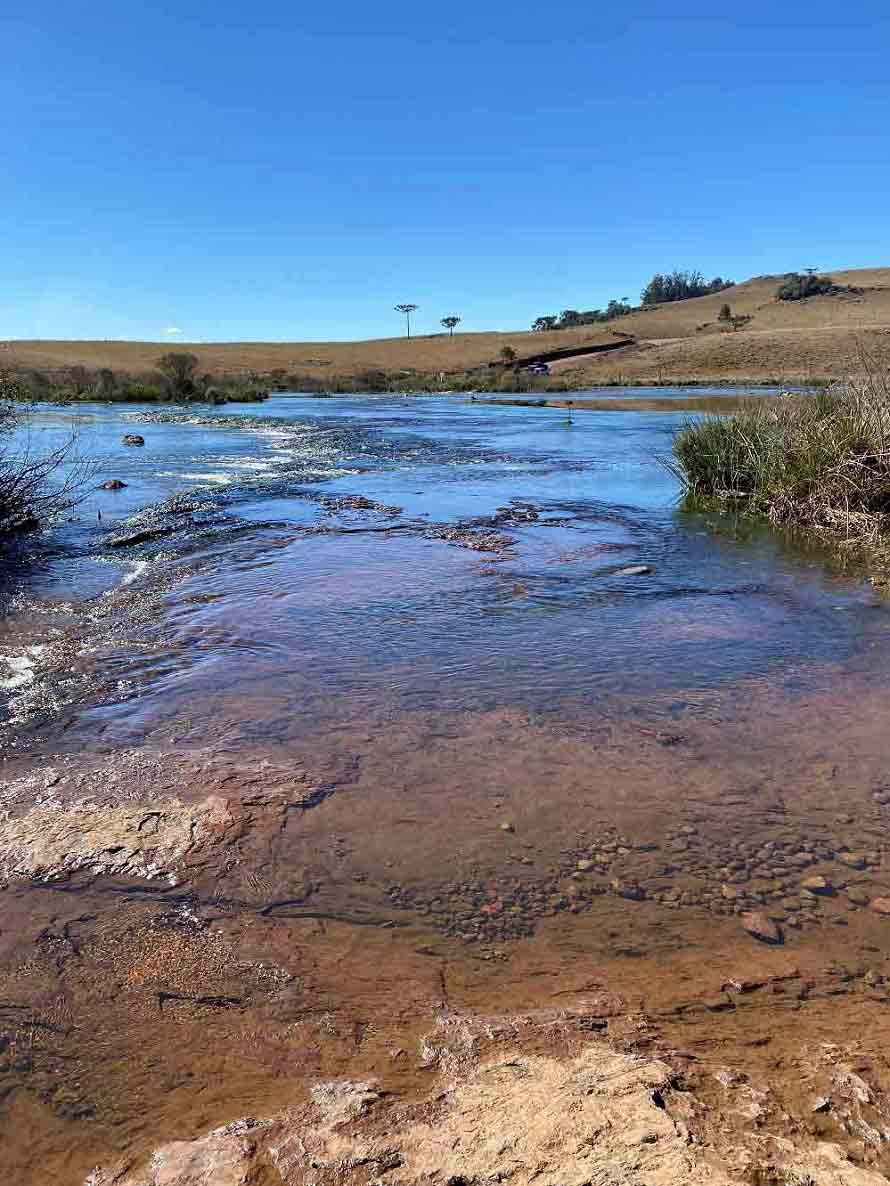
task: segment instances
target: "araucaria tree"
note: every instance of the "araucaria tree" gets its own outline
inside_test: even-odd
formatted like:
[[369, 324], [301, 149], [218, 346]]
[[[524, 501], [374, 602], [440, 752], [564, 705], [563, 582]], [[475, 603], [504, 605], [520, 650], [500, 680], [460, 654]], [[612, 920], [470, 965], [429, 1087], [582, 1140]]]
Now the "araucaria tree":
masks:
[[411, 314], [417, 310], [418, 306], [412, 303], [401, 303], [403, 304], [398, 304], [394, 307], [396, 311], [406, 316], [407, 328], [407, 335], [410, 339], [411, 334], [410, 321]]
[[454, 328], [461, 322], [461, 318], [455, 315], [451, 315], [441, 319], [441, 325], [449, 330], [449, 336], [453, 336]]

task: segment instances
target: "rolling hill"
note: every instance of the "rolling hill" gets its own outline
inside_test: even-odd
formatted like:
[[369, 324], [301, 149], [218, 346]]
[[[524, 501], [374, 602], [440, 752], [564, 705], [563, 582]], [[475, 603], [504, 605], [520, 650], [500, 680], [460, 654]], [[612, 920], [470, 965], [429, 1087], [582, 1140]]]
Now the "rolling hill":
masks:
[[[755, 277], [716, 294], [639, 310], [610, 323], [536, 334], [529, 331], [447, 334], [350, 342], [230, 343], [207, 344], [104, 341], [0, 341], [0, 370], [60, 373], [75, 365], [139, 374], [153, 370], [159, 356], [171, 348], [191, 351], [199, 357], [201, 369], [222, 376], [267, 375], [274, 371], [321, 380], [356, 377], [370, 371], [455, 374], [492, 364], [507, 344], [522, 358], [546, 351], [566, 351], [568, 355], [552, 365], [561, 380], [582, 386], [621, 383], [737, 382], [804, 381], [842, 375], [858, 367], [863, 353], [890, 358], [890, 267], [831, 272], [842, 291], [797, 302], [778, 302], [774, 297], [781, 275]], [[717, 320], [722, 304], [751, 320], [737, 331], [725, 330]], [[572, 356], [572, 349], [611, 343], [626, 336], [627, 345], [600, 355]]]

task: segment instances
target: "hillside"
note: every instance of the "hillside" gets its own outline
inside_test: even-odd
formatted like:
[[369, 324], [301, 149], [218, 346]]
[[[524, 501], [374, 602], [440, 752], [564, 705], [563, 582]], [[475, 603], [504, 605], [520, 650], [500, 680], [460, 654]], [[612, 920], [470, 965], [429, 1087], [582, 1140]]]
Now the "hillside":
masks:
[[[192, 351], [199, 357], [201, 369], [222, 376], [264, 375], [274, 371], [321, 380], [353, 377], [367, 371], [457, 373], [490, 364], [508, 344], [522, 357], [545, 351], [612, 342], [625, 333], [635, 339], [625, 347], [605, 355], [558, 361], [553, 370], [578, 385], [624, 382], [641, 383], [802, 380], [839, 375], [854, 367], [864, 348], [871, 353], [890, 354], [890, 267], [831, 272], [836, 283], [855, 290], [797, 302], [776, 302], [774, 294], [782, 276], [760, 276], [712, 295], [641, 310], [610, 323], [536, 334], [529, 331], [447, 334], [353, 342], [232, 343], [208, 344], [99, 341], [12, 341], [0, 344], [0, 370], [59, 372], [77, 364], [92, 369], [104, 367], [136, 374], [153, 370], [159, 355], [172, 348]], [[752, 319], [738, 331], [724, 331], [717, 319], [722, 304]]]

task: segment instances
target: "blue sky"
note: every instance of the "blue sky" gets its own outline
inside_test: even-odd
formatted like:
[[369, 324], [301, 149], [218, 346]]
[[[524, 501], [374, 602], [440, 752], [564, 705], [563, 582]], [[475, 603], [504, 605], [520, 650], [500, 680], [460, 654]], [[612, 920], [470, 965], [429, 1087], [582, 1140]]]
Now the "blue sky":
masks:
[[890, 264], [890, 6], [883, 0], [721, 3], [717, 0], [465, 4], [280, 2], [234, 3], [6, 0], [0, 12], [3, 65], [0, 75], [2, 262], [0, 337], [161, 338], [173, 326], [188, 340], [313, 339], [389, 336], [401, 331], [394, 303], [417, 302], [417, 332], [432, 332], [444, 314], [460, 314], [466, 329], [516, 328], [541, 314], [637, 294], [653, 271], [685, 266], [738, 279], [811, 265], [825, 268]]

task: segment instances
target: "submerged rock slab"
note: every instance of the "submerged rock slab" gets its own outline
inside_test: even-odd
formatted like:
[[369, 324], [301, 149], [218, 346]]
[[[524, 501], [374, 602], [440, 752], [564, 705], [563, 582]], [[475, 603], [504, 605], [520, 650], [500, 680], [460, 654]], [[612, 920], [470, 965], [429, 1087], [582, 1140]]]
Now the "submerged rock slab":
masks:
[[0, 822], [0, 869], [6, 878], [18, 876], [52, 881], [86, 869], [93, 874], [114, 874], [145, 878], [168, 877], [188, 852], [220, 836], [233, 821], [224, 799], [211, 795], [198, 803], [188, 805], [169, 797], [150, 802], [107, 805], [84, 799], [70, 803], [50, 800], [30, 808], [24, 815], [8, 817]]

